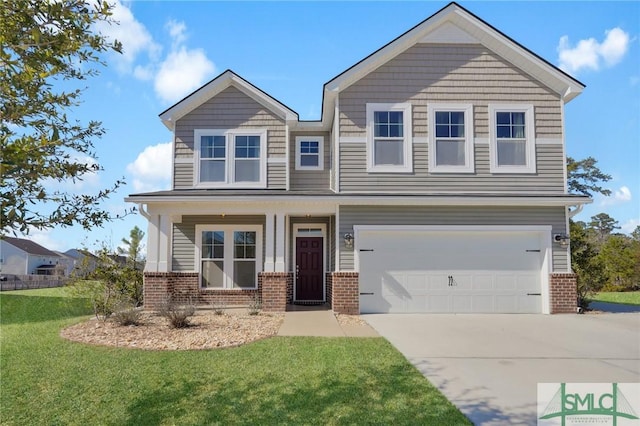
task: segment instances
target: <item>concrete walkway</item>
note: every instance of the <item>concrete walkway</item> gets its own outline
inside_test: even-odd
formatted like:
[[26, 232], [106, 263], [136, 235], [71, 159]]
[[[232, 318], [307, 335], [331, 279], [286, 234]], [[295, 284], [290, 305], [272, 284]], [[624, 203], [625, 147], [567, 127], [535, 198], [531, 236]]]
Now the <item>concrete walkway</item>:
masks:
[[366, 324], [340, 324], [337, 320], [333, 312], [325, 307], [316, 307], [290, 306], [291, 310], [286, 311], [284, 319], [277, 336], [302, 336], [325, 337], [379, 337], [378, 333]]

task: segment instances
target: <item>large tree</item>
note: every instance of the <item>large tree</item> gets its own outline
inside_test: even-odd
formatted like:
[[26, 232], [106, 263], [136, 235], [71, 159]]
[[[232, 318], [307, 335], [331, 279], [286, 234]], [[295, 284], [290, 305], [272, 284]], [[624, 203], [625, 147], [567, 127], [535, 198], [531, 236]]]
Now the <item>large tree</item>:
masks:
[[74, 108], [78, 106], [88, 78], [96, 75], [104, 63], [101, 57], [107, 51], [121, 52], [121, 44], [95, 32], [95, 24], [101, 22], [113, 23], [111, 19], [112, 6], [105, 2], [90, 3], [84, 0], [3, 0], [0, 10], [0, 192], [1, 199], [0, 220], [0, 236], [12, 232], [28, 233], [30, 228], [41, 229], [79, 224], [88, 229], [111, 219], [110, 214], [100, 207], [100, 203], [117, 189], [124, 182], [120, 179], [108, 188], [89, 194], [78, 194], [65, 188], [61, 183], [75, 182], [103, 169], [95, 160], [94, 140], [102, 136], [105, 131], [97, 120], [83, 123], [70, 117]]
[[611, 176], [601, 171], [597, 166], [597, 161], [592, 157], [577, 161], [571, 157], [567, 157], [567, 181], [569, 192], [584, 195], [591, 197], [595, 192], [607, 196], [611, 195], [611, 191], [599, 185], [602, 182], [606, 182], [610, 180]]

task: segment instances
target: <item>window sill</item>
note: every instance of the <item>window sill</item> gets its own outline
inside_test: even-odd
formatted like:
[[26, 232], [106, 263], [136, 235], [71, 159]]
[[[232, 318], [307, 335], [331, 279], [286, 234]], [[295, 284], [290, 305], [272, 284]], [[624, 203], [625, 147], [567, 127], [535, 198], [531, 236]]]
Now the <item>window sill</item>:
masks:
[[295, 170], [298, 171], [324, 171], [324, 168], [322, 167], [306, 167], [298, 166], [300, 167], [295, 167]]
[[249, 291], [253, 291], [258, 290], [258, 287], [250, 288], [206, 288], [200, 287], [199, 290], [203, 292], [232, 292]]
[[475, 173], [474, 167], [460, 166], [459, 167], [453, 166], [440, 166], [438, 167], [434, 167], [429, 170], [429, 173], [434, 174], [471, 174]]
[[203, 183], [198, 183], [194, 185], [194, 188], [199, 189], [266, 189], [267, 187], [266, 183], [262, 182], [256, 183], [241, 183], [225, 184]]
[[413, 169], [411, 167], [397, 166], [376, 166], [367, 168], [367, 173], [374, 174], [378, 173], [399, 174], [409, 174], [413, 173]]
[[537, 173], [535, 168], [527, 167], [494, 167], [490, 168], [490, 173], [493, 174], [535, 174]]

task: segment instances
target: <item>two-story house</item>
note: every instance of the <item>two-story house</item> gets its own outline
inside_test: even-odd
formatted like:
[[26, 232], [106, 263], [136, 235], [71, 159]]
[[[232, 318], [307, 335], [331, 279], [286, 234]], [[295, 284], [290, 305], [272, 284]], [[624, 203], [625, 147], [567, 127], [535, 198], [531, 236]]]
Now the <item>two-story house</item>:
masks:
[[325, 84], [321, 121], [301, 121], [296, 112], [231, 71], [226, 71], [159, 115], [162, 121], [173, 133], [173, 189], [129, 196], [149, 222], [144, 294], [146, 307], [153, 308], [165, 298], [242, 304], [261, 294], [264, 310], [284, 310], [288, 303], [329, 303], [336, 313], [427, 312], [545, 313], [576, 312], [575, 276], [571, 273], [568, 234], [568, 217], [590, 199], [567, 193], [565, 160], [564, 107], [585, 88], [581, 83], [453, 2]]

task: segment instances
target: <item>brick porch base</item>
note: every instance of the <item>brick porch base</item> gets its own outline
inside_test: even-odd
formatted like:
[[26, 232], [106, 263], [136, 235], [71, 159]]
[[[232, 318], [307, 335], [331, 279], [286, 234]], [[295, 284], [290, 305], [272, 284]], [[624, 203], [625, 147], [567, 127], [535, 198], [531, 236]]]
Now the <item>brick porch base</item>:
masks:
[[168, 298], [179, 303], [192, 303], [200, 305], [204, 304], [221, 303], [230, 306], [248, 306], [258, 296], [262, 302], [262, 310], [270, 312], [284, 312], [286, 308], [286, 296], [287, 288], [291, 285], [293, 278], [291, 273], [258, 273], [258, 288], [249, 290], [227, 289], [204, 289], [200, 287], [199, 273], [191, 273], [171, 272], [161, 273], [145, 272], [144, 277], [144, 308], [151, 310], [156, 309]]
[[551, 273], [549, 282], [550, 292], [550, 314], [569, 313], [577, 313], [577, 282], [576, 275], [572, 273]]

